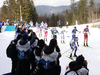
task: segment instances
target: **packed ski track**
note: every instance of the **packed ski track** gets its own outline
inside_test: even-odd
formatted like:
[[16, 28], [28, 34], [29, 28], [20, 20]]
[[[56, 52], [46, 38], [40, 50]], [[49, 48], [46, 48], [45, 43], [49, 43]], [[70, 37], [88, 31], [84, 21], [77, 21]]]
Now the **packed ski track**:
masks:
[[[90, 75], [100, 75], [99, 69], [100, 67], [100, 49], [99, 51], [100, 47], [100, 36], [99, 32], [100, 34], [100, 29], [98, 28], [92, 28], [91, 25], [93, 24], [89, 24], [89, 29], [90, 33], [88, 41], [89, 47], [84, 47], [83, 45], [84, 37], [83, 33], [82, 33], [84, 29], [87, 26], [85, 25], [78, 25], [76, 26], [78, 31], [80, 31], [80, 33], [77, 32], [77, 35], [79, 39], [78, 42], [79, 42], [79, 46], [77, 51], [77, 55], [81, 55], [82, 54], [88, 62], [89, 74]], [[60, 59], [61, 71], [61, 75], [64, 75], [66, 67], [69, 63], [71, 61], [73, 61], [67, 57], [70, 54], [71, 50], [69, 44], [70, 41], [72, 37], [72, 33], [71, 32], [74, 27], [75, 26], [69, 26], [68, 28], [64, 27], [61, 28], [57, 27], [57, 29], [59, 33], [58, 35], [57, 33], [57, 38], [59, 48], [60, 46], [62, 57]], [[0, 75], [2, 75], [2, 74], [10, 72], [11, 68], [11, 61], [8, 57], [7, 59], [6, 53], [6, 49], [11, 40], [13, 40], [14, 39], [15, 31], [7, 31], [5, 32], [3, 30], [5, 29], [1, 30], [3, 31], [1, 34], [0, 32]], [[65, 40], [65, 44], [62, 44], [61, 41], [61, 35], [60, 33], [62, 29], [66, 30], [66, 35], [65, 33], [66, 37]], [[48, 38], [46, 42], [47, 46], [48, 45], [51, 38], [51, 34], [50, 29], [52, 28], [49, 28], [48, 33]], [[37, 35], [40, 38], [38, 39], [44, 39], [44, 33], [41, 38], [39, 36], [39, 32], [37, 32], [35, 31], [37, 31], [36, 28], [29, 28], [31, 29], [35, 32], [36, 32]], [[75, 61], [75, 58], [74, 59]]]

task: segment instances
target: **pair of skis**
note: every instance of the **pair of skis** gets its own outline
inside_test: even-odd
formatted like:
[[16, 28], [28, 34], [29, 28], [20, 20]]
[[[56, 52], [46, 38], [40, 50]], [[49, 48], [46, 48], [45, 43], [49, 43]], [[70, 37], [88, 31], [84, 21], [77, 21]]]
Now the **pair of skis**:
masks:
[[61, 42], [61, 44], [67, 44], [65, 42]]
[[74, 56], [70, 57], [70, 55], [67, 55], [65, 56], [74, 61], [75, 61], [77, 57]]
[[[74, 56], [70, 57], [70, 55], [64, 55], [67, 57], [72, 60], [76, 60], [77, 57]], [[72, 49], [68, 49], [68, 50], [62, 53], [62, 55], [70, 51]], [[78, 51], [81, 51], [82, 52], [79, 48]]]
[[83, 46], [87, 48], [91, 48], [94, 49], [92, 47], [88, 46]]

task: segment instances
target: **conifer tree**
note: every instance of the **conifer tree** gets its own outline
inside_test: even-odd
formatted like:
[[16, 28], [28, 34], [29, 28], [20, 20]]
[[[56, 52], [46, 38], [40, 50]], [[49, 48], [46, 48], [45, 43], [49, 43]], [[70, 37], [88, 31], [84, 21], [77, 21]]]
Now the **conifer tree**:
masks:
[[34, 25], [38, 19], [38, 15], [34, 4], [33, 0], [31, 0], [31, 11], [30, 12], [31, 16], [30, 14], [31, 20], [33, 21]]
[[79, 4], [78, 5], [78, 14], [77, 17], [78, 15], [78, 20], [80, 24], [87, 23], [87, 0], [80, 0]]
[[90, 0], [89, 3], [88, 16], [89, 14], [88, 18], [89, 22], [93, 22], [94, 16], [94, 11], [95, 11], [94, 7], [95, 9], [94, 0]]
[[[32, 20], [34, 24], [38, 19], [38, 15], [35, 8], [33, 0], [7, 0], [5, 1], [6, 5], [5, 3], [2, 8], [2, 12], [4, 16], [8, 16], [6, 17], [4, 18], [7, 19], [8, 17], [9, 21], [21, 21], [21, 16], [23, 20], [27, 22], [30, 22]], [[8, 12], [8, 15], [7, 14]]]
[[[75, 2], [75, 0], [71, 0], [71, 6], [70, 7], [71, 7], [71, 9], [70, 12], [68, 13], [69, 14], [69, 16], [67, 16], [68, 17], [68, 20], [69, 22], [68, 23], [69, 23], [69, 25], [72, 25], [75, 24], [76, 20], [77, 20], [77, 6]], [[66, 15], [65, 15], [66, 16]], [[66, 18], [66, 17], [65, 18]]]
[[8, 19], [8, 8], [5, 2], [4, 3], [1, 9], [2, 10], [1, 13], [2, 20], [5, 21]]
[[52, 14], [51, 19], [51, 25], [49, 26], [53, 27], [57, 26], [57, 22], [56, 17], [54, 14]]

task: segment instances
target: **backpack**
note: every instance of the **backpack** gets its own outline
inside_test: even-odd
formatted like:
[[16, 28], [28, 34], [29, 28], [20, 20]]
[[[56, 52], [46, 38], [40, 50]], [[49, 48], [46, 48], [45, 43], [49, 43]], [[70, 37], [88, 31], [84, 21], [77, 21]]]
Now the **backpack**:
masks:
[[11, 41], [11, 42], [8, 46], [6, 50], [6, 54], [8, 58], [17, 58], [17, 54], [16, 43], [13, 41], [15, 40]]

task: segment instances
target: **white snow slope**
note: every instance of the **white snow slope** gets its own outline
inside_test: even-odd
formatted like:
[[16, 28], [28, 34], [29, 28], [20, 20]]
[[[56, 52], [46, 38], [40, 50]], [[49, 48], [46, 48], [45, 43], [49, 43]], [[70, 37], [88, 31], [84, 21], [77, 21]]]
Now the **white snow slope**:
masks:
[[[91, 28], [91, 25], [93, 24], [88, 24], [89, 26], [90, 34], [92, 35], [89, 35], [89, 40], [88, 40], [90, 48], [83, 47], [84, 36], [82, 32], [83, 32], [83, 31], [86, 26], [87, 25], [78, 25], [76, 26], [79, 31], [81, 31], [81, 33], [77, 33], [77, 35], [79, 39], [79, 45], [78, 49], [80, 50], [77, 51], [77, 55], [78, 55], [82, 54], [88, 62], [89, 74], [90, 75], [100, 75], [100, 71], [99, 73], [100, 69], [100, 29], [98, 28]], [[7, 73], [11, 71], [11, 61], [8, 57], [7, 59], [6, 53], [6, 49], [11, 40], [15, 39], [14, 38], [15, 32], [13, 31], [8, 31], [4, 32], [4, 30], [1, 34], [0, 32], [0, 75], [5, 74], [3, 73]], [[58, 28], [56, 29], [60, 32], [63, 29], [65, 29], [67, 31], [66, 35], [66, 39], [65, 39], [66, 44], [62, 44], [60, 43], [61, 41], [61, 36], [59, 33], [57, 36], [58, 46], [60, 47], [62, 56], [60, 59], [61, 71], [61, 75], [64, 75], [66, 67], [69, 63], [69, 62], [73, 60], [71, 60], [65, 56], [69, 54], [71, 50], [68, 49], [70, 49], [69, 44], [69, 40], [70, 42], [72, 34], [71, 32], [74, 27], [75, 26], [69, 26], [69, 28], [62, 27], [64, 28], [61, 29], [62, 28]], [[48, 45], [50, 38], [51, 40], [51, 33], [49, 30], [48, 37], [48, 42], [46, 42]], [[36, 31], [36, 29], [35, 28], [30, 28], [34, 30], [32, 31]], [[69, 50], [68, 52], [64, 53], [65, 51]], [[38, 33], [36, 33], [37, 35], [38, 37]], [[41, 39], [44, 37], [40, 38]], [[5, 28], [4, 26], [3, 28]]]

